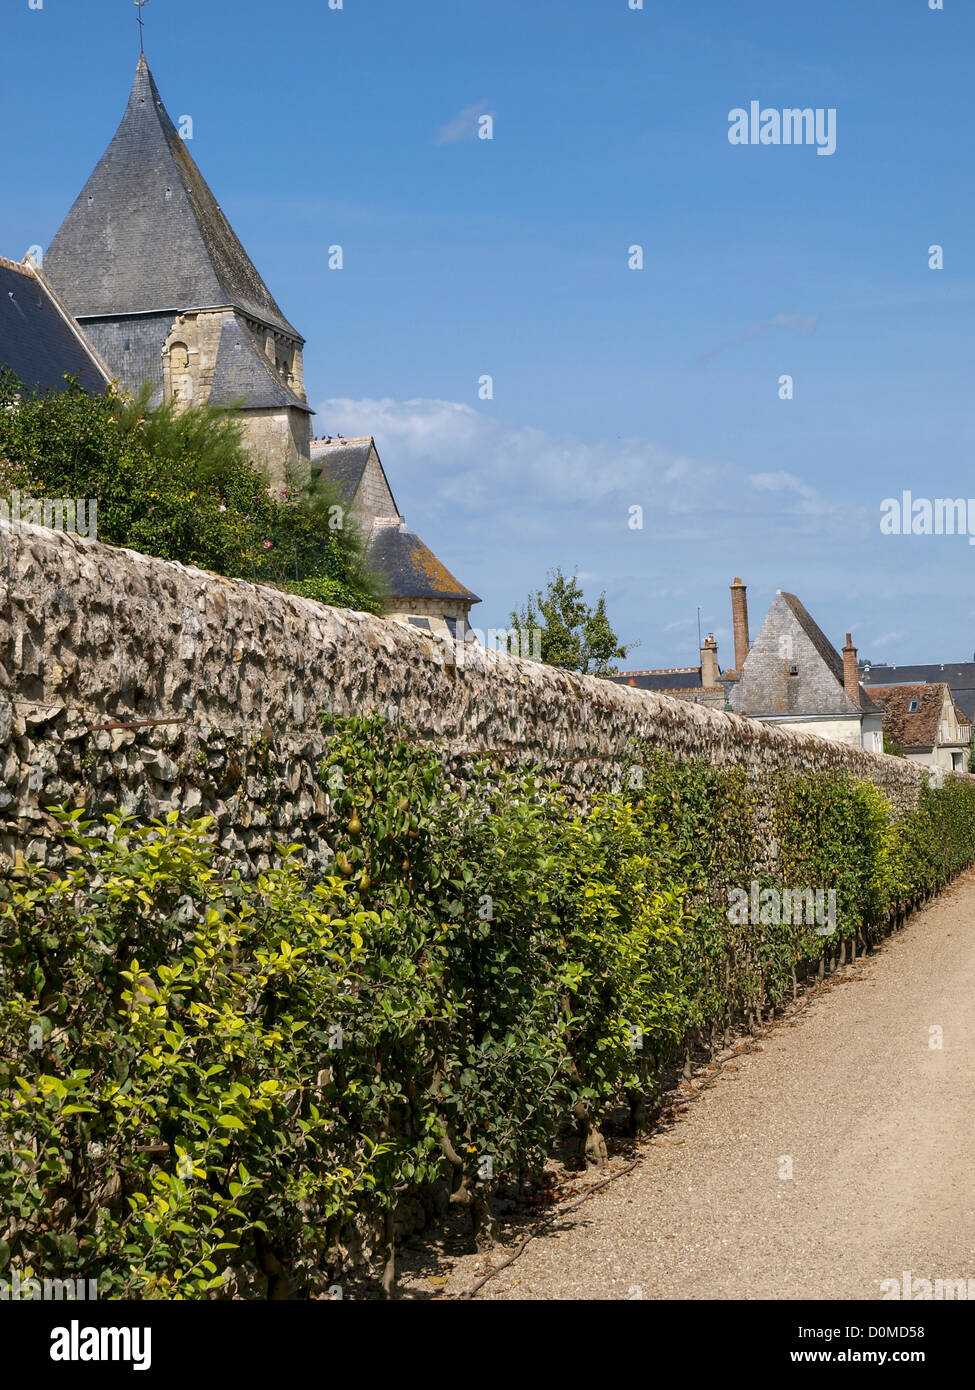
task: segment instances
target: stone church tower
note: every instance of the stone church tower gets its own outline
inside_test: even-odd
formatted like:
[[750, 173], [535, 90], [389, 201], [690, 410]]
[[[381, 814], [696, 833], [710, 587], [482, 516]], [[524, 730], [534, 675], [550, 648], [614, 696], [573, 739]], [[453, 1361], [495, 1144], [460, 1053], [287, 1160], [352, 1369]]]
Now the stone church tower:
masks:
[[306, 475], [312, 434], [302, 368], [303, 339], [284, 316], [225, 217], [166, 110], [143, 54], [122, 123], [44, 256], [44, 272], [120, 385], [131, 393], [150, 381], [153, 403], [174, 399], [182, 406], [240, 404], [248, 449], [275, 483], [283, 482], [291, 468]]
[[[203, 404], [239, 408], [248, 451], [275, 489], [286, 481], [332, 484], [365, 534], [366, 559], [385, 581], [387, 612], [423, 631], [466, 638], [469, 610], [480, 599], [456, 579], [407, 524], [394, 499], [372, 438], [314, 440], [301, 363], [304, 339], [286, 319], [221, 210], [165, 108], [143, 53], [121, 124], [43, 258], [44, 280], [72, 332], [88, 343], [97, 366], [131, 395], [150, 383], [150, 404], [175, 401], [180, 409]], [[0, 354], [4, 353], [4, 316], [0, 305]]]

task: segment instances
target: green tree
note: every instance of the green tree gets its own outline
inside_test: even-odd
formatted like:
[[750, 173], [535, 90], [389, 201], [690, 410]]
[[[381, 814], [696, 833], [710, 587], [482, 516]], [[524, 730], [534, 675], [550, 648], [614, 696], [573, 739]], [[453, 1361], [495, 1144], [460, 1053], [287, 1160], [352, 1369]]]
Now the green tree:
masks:
[[587, 604], [576, 574], [568, 577], [558, 567], [547, 575], [547, 589], [529, 595], [520, 613], [511, 612], [510, 623], [518, 633], [520, 649], [527, 652], [533, 649], [532, 637], [534, 629], [541, 628], [541, 659], [544, 663], [570, 670], [596, 675], [614, 674], [617, 668], [611, 663], [625, 657], [635, 644], [622, 645], [609, 622], [605, 607], [605, 591], [600, 596], [594, 608]]
[[71, 381], [63, 392], [27, 392], [11, 373], [0, 374], [0, 490], [50, 498], [96, 499], [98, 540], [226, 575], [274, 585], [330, 604], [377, 612], [382, 609], [382, 583], [366, 564], [364, 539], [337, 492], [319, 484], [312, 489], [295, 480], [274, 494], [246, 450], [239, 412], [199, 406], [179, 413], [171, 403], [149, 408], [149, 387], [132, 400], [112, 393], [92, 398]]

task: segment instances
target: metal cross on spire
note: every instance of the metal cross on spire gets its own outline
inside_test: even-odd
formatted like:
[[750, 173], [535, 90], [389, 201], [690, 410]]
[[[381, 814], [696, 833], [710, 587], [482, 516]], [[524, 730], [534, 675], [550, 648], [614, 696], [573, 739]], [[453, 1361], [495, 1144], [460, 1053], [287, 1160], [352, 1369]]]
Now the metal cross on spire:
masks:
[[144, 57], [144, 22], [142, 14], [142, 9], [149, 0], [134, 0], [134, 4], [138, 11], [138, 23], [140, 27], [140, 52]]

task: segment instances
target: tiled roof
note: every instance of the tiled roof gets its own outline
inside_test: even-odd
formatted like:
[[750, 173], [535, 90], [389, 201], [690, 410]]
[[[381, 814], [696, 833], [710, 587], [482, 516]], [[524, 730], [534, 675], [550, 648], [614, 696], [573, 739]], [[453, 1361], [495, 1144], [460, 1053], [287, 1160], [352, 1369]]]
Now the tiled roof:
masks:
[[107, 384], [107, 376], [81, 331], [33, 265], [0, 258], [0, 366], [11, 369], [26, 388], [65, 390], [64, 375], [76, 376], [84, 389], [91, 393], [100, 393]]
[[135, 395], [146, 381], [151, 384], [150, 406], [158, 405], [164, 397], [163, 367], [161, 350], [173, 325], [173, 312], [115, 319], [87, 319], [83, 330], [86, 338], [107, 365], [111, 375], [126, 390]]
[[896, 666], [872, 665], [865, 668], [863, 674], [872, 688], [905, 683], [947, 683], [957, 707], [970, 719], [975, 718], [975, 662]]
[[403, 522], [392, 524], [379, 522], [373, 525], [368, 547], [368, 560], [386, 579], [392, 598], [452, 598], [479, 603], [478, 597], [460, 583], [432, 553], [412, 530]]
[[294, 338], [300, 337], [283, 315], [220, 208], [168, 114], [143, 55], [139, 61], [129, 103], [118, 130], [52, 242], [44, 262], [52, 283], [77, 318], [230, 305]]
[[227, 312], [223, 317], [220, 340], [209, 399], [210, 405], [227, 407], [240, 400], [246, 408], [295, 408], [311, 414], [311, 410], [282, 380], [243, 323], [233, 313]]
[[[890, 740], [905, 750], [929, 749], [935, 747], [941, 714], [945, 699], [950, 693], [946, 683], [925, 683], [882, 687], [870, 686], [867, 692], [884, 710], [884, 731]], [[916, 712], [909, 711], [912, 701], [918, 702]]]

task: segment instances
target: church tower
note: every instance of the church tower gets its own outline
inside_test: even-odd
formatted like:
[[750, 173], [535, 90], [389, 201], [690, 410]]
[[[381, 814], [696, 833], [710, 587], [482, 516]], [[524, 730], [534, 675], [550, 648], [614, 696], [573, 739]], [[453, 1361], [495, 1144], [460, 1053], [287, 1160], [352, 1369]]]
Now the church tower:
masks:
[[153, 403], [175, 399], [179, 406], [241, 404], [247, 447], [277, 485], [293, 470], [307, 474], [311, 436], [310, 410], [304, 388], [302, 360], [303, 338], [284, 316], [220, 208], [166, 110], [143, 53], [122, 123], [44, 256], [44, 272], [122, 387], [133, 393], [150, 382]]

